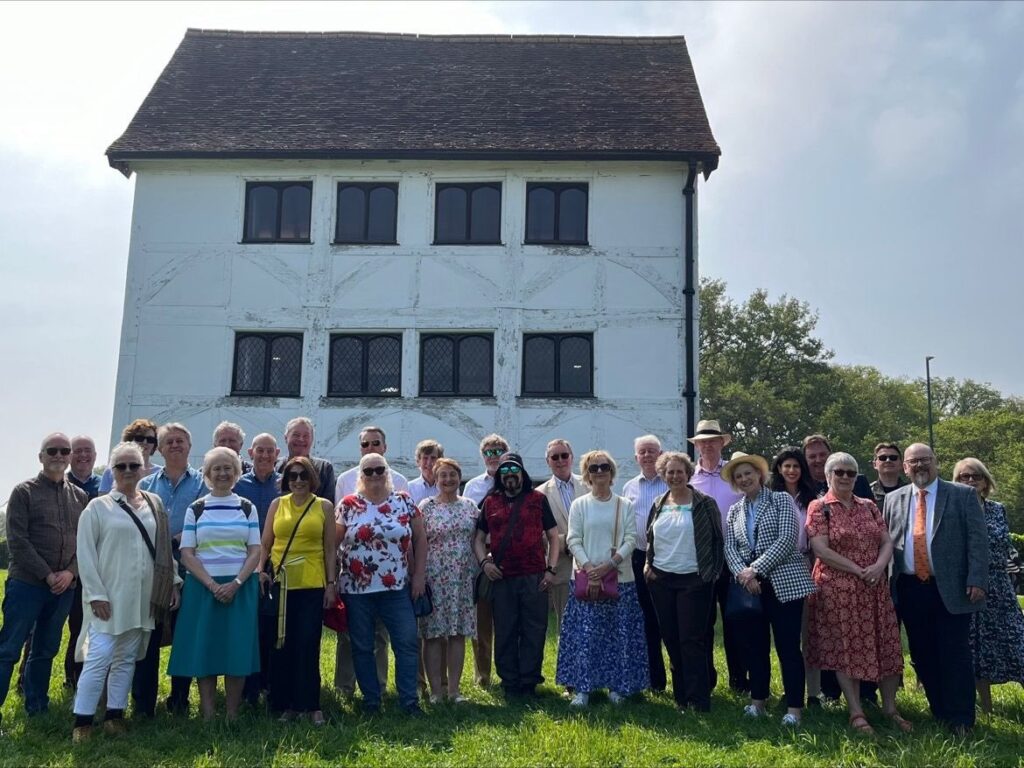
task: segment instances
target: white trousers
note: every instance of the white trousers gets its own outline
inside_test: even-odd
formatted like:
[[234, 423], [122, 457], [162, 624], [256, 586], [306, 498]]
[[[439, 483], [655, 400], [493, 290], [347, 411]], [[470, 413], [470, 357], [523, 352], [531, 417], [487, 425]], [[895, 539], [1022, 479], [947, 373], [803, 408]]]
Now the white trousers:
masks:
[[79, 715], [94, 715], [103, 691], [105, 680], [107, 689], [107, 708], [124, 710], [127, 705], [137, 657], [142, 643], [147, 641], [151, 631], [137, 628], [117, 635], [102, 633], [89, 626], [88, 644], [82, 672], [78, 682], [74, 704], [74, 714]]

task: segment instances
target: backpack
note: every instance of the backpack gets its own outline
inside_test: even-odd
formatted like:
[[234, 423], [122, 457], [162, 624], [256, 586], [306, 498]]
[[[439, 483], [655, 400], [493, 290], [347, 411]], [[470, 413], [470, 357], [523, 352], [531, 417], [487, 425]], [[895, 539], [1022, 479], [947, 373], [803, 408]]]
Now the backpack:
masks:
[[[194, 520], [197, 525], [205, 510], [205, 503], [204, 499], [199, 499], [190, 506], [194, 514]], [[254, 510], [254, 505], [246, 498], [240, 497], [241, 506], [247, 520], [251, 519], [251, 516]]]

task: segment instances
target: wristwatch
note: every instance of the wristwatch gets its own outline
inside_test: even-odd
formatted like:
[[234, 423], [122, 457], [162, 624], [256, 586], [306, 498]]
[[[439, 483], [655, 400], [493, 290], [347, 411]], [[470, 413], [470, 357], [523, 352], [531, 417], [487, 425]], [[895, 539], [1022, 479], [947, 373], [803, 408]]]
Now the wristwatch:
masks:
[[557, 575], [556, 572], [555, 568], [551, 566], [547, 566], [544, 571], [553, 575]]
[[233, 580], [236, 584], [240, 587], [244, 586], [242, 581], [236, 576]]

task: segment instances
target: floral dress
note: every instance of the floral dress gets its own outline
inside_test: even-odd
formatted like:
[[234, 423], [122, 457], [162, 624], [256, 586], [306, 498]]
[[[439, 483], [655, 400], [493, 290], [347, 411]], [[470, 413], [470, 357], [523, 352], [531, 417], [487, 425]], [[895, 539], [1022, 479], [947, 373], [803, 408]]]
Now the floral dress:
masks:
[[412, 539], [412, 520], [420, 514], [410, 497], [405, 491], [396, 491], [378, 506], [359, 494], [344, 496], [336, 511], [336, 522], [346, 527], [345, 538], [339, 543], [339, 553], [342, 566], [340, 573], [340, 593], [357, 594], [403, 589], [408, 579], [408, 563]]
[[426, 582], [432, 591], [433, 613], [419, 620], [419, 632], [422, 637], [433, 638], [457, 635], [476, 637], [476, 610], [473, 598], [473, 587], [476, 571], [476, 563], [472, 548], [472, 542], [480, 511], [470, 498], [458, 497], [453, 503], [445, 503], [432, 496], [421, 503], [427, 542]]
[[972, 614], [969, 638], [974, 662], [975, 677], [993, 683], [1019, 682], [1024, 685], [1024, 616], [1018, 603], [1007, 569], [1010, 548], [1009, 529], [1003, 505], [997, 502], [986, 500], [984, 506], [990, 544], [989, 582], [984, 610]]
[[[811, 574], [818, 590], [808, 598], [808, 641], [804, 656], [811, 667], [837, 671], [859, 680], [877, 681], [903, 672], [903, 658], [899, 630], [887, 578], [872, 586], [854, 574], [839, 570], [818, 559]], [[812, 502], [808, 510], [806, 527], [808, 539], [827, 535], [829, 548], [862, 568], [876, 563], [886, 526], [874, 501], [855, 496], [852, 509], [846, 508], [830, 490], [824, 498]]]

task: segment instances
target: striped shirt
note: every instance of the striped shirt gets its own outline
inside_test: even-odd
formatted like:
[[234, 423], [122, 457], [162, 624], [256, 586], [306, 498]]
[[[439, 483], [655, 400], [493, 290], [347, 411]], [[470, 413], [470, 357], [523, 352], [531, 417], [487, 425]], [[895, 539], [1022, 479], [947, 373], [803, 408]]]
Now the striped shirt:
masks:
[[647, 551], [647, 522], [652, 507], [656, 499], [669, 490], [663, 479], [657, 475], [650, 479], [645, 478], [642, 473], [624, 484], [622, 495], [632, 502], [636, 520], [637, 543], [635, 548], [640, 551]]
[[180, 548], [195, 548], [197, 557], [209, 574], [214, 577], [235, 576], [240, 572], [247, 557], [247, 547], [260, 544], [259, 520], [255, 510], [247, 519], [238, 496], [233, 493], [227, 496], [219, 497], [207, 495], [203, 497], [204, 510], [197, 525], [193, 506], [186, 510]]

